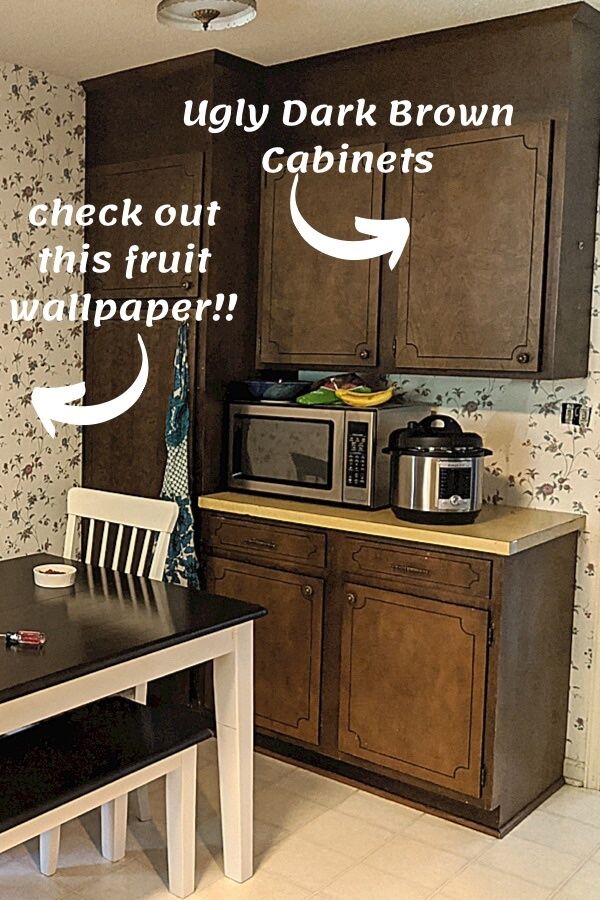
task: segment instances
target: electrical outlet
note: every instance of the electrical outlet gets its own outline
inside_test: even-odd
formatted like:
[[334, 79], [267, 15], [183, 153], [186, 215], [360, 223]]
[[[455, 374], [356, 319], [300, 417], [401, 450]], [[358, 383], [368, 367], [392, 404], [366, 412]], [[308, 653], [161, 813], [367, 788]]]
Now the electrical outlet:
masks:
[[580, 403], [570, 402], [566, 402], [562, 404], [561, 419], [562, 424], [571, 425], [579, 427], [584, 427], [589, 425], [591, 417], [591, 408]]

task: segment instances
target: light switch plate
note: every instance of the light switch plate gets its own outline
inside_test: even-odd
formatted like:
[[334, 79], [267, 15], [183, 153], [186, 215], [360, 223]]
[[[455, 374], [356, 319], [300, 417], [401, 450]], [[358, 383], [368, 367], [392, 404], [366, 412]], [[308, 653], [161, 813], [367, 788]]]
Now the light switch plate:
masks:
[[575, 402], [566, 402], [562, 404], [561, 413], [561, 420], [562, 424], [584, 427], [589, 426], [591, 415], [591, 408]]

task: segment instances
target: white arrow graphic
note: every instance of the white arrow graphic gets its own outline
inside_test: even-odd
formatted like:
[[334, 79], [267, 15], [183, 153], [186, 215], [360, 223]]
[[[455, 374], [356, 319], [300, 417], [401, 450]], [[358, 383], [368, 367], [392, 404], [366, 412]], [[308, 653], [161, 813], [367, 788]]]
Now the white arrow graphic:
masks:
[[101, 423], [118, 417], [135, 404], [140, 397], [147, 383], [149, 371], [147, 352], [141, 336], [137, 335], [142, 354], [142, 363], [139, 373], [131, 386], [119, 396], [109, 401], [100, 404], [80, 407], [68, 405], [74, 401], [82, 399], [86, 392], [85, 382], [63, 387], [36, 387], [32, 393], [32, 404], [45, 429], [52, 437], [56, 436], [55, 422], [78, 425], [85, 425]]
[[361, 241], [353, 241], [337, 239], [324, 235], [311, 226], [303, 217], [297, 206], [297, 185], [300, 176], [296, 173], [290, 196], [290, 207], [292, 219], [299, 233], [308, 244], [324, 254], [336, 258], [348, 260], [362, 260], [374, 258], [390, 253], [389, 265], [392, 270], [397, 264], [406, 245], [410, 232], [410, 225], [406, 218], [382, 220], [355, 217], [355, 228], [362, 234], [373, 235], [372, 239]]

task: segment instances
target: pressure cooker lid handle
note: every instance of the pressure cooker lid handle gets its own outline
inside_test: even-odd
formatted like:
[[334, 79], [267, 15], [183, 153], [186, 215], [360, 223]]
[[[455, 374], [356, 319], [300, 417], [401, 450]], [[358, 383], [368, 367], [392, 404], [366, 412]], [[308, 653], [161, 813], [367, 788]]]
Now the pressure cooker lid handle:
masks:
[[[440, 432], [447, 431], [455, 433], [462, 433], [462, 429], [460, 425], [456, 420], [449, 416], [438, 414], [433, 414], [419, 421], [419, 428], [428, 428], [433, 431]], [[439, 422], [443, 425], [434, 425]]]

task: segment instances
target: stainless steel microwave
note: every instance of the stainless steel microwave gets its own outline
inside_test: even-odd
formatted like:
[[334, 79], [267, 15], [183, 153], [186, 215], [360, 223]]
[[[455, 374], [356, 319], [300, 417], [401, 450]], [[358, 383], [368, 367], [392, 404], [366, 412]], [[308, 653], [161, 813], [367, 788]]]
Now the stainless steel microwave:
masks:
[[423, 415], [423, 407], [394, 405], [362, 410], [346, 407], [312, 407], [291, 403], [232, 403], [230, 407], [229, 433], [228, 484], [231, 489], [377, 509], [389, 505], [389, 457], [382, 452], [388, 443], [390, 433]]

